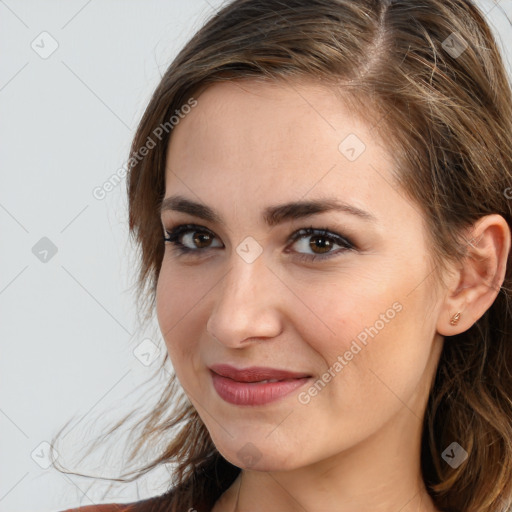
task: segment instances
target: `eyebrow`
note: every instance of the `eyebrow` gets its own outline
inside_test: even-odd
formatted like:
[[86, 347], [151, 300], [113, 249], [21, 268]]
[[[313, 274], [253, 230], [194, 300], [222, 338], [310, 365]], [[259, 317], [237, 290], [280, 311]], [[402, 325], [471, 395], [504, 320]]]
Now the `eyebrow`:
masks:
[[[266, 207], [262, 216], [267, 225], [271, 227], [285, 222], [303, 218], [312, 215], [329, 211], [341, 211], [358, 217], [365, 221], [376, 222], [376, 217], [372, 214], [335, 198], [326, 198], [317, 200], [301, 201]], [[213, 223], [217, 223], [221, 225], [226, 225], [221, 216], [208, 206], [191, 200], [179, 195], [175, 195], [163, 199], [160, 210], [161, 214], [166, 211], [177, 211], [189, 214]]]

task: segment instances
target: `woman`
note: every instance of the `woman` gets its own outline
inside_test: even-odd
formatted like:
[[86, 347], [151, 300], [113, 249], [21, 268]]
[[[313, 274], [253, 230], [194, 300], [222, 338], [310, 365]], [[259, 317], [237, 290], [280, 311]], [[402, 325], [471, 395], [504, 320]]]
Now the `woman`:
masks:
[[222, 9], [195, 35], [170, 66], [148, 105], [132, 144], [128, 182], [130, 229], [141, 248], [140, 291], [146, 291], [176, 373], [155, 411], [144, 419], [144, 435], [133, 451], [170, 438], [159, 456], [134, 474], [139, 475], [164, 463], [176, 463], [172, 488], [161, 496], [126, 505], [99, 505], [75, 510], [261, 512], [315, 511], [502, 512], [512, 507], [512, 353], [510, 295], [512, 93], [499, 52], [481, 12], [468, 0], [360, 0], [236, 0]]

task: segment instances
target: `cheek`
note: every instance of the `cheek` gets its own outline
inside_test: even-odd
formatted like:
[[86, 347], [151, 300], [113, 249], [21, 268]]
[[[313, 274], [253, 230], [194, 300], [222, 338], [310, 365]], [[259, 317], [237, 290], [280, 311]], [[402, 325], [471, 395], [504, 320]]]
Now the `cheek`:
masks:
[[313, 278], [292, 280], [293, 295], [299, 300], [290, 311], [295, 311], [294, 326], [301, 328], [300, 337], [311, 345], [314, 350], [322, 355], [326, 363], [332, 363], [336, 358], [352, 348], [354, 340], [358, 342], [361, 347], [365, 347], [375, 330], [372, 326], [376, 325], [378, 331], [387, 330], [391, 324], [399, 322], [401, 306], [399, 302], [400, 292], [392, 275], [384, 275], [382, 271], [356, 269], [348, 271], [338, 270], [317, 275]]
[[197, 312], [201, 301], [208, 289], [207, 283], [194, 278], [193, 275], [178, 271], [176, 266], [163, 264], [159, 276], [156, 292], [156, 310], [159, 326], [173, 364], [191, 355], [194, 351], [196, 341], [199, 337], [199, 333], [202, 327], [197, 317]]
[[300, 315], [305, 311], [296, 313], [294, 324], [302, 327], [299, 335], [321, 358], [323, 367], [319, 376], [325, 386], [320, 382], [317, 386], [324, 396], [324, 405], [336, 403], [341, 407], [354, 410], [360, 407], [367, 408], [369, 403], [390, 404], [398, 402], [396, 396], [407, 397], [420, 381], [428, 364], [434, 331], [429, 327], [425, 312], [432, 306], [426, 299], [425, 288], [420, 287], [411, 294], [411, 284], [417, 276], [409, 275], [403, 272], [393, 272], [358, 272], [342, 278], [328, 282], [317, 282], [314, 287], [305, 283], [295, 290], [300, 298], [308, 297], [307, 303], [315, 314]]

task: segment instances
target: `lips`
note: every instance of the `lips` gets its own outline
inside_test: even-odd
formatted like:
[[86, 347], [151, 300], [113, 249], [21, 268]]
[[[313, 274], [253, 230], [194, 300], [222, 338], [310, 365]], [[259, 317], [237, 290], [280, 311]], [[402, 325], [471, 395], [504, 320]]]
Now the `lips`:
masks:
[[311, 374], [294, 372], [289, 371], [264, 367], [250, 367], [240, 370], [226, 364], [220, 364], [218, 365], [213, 365], [209, 368], [217, 374], [231, 379], [235, 381], [249, 383], [253, 382], [274, 381], [278, 381], [311, 377]]
[[239, 370], [229, 365], [214, 365], [210, 367], [213, 386], [218, 394], [225, 402], [239, 406], [261, 406], [283, 398], [309, 382], [312, 375], [284, 370], [261, 367], [252, 367]]

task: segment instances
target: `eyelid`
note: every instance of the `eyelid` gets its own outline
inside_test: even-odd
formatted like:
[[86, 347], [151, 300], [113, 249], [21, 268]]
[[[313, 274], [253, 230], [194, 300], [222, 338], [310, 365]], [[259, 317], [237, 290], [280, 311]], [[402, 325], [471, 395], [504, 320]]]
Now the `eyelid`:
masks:
[[[286, 252], [293, 252], [297, 254], [297, 258], [311, 261], [316, 260], [326, 260], [329, 258], [337, 256], [344, 252], [358, 250], [358, 246], [353, 242], [351, 238], [335, 232], [326, 227], [322, 228], [317, 228], [310, 226], [295, 230], [288, 238], [286, 242], [287, 245]], [[195, 224], [177, 224], [170, 228], [164, 228], [164, 243], [169, 242], [173, 244], [173, 249], [183, 254], [188, 254], [194, 256], [200, 256], [208, 252], [212, 249], [217, 249], [220, 247], [214, 247], [198, 248], [192, 249], [183, 245], [181, 242], [177, 241], [181, 236], [195, 231], [208, 233], [218, 240], [220, 240], [215, 233], [207, 227]], [[342, 248], [322, 254], [308, 254], [289, 250], [288, 245], [289, 245], [306, 238], [315, 236], [330, 239], [337, 245]]]
[[293, 232], [289, 237], [288, 242], [294, 242], [303, 238], [306, 238], [310, 236], [324, 236], [324, 237], [339, 241], [341, 246], [346, 246], [355, 247], [355, 245], [349, 238], [345, 236], [330, 230], [329, 228], [316, 228], [312, 226], [308, 226], [310, 227], [301, 228]]

